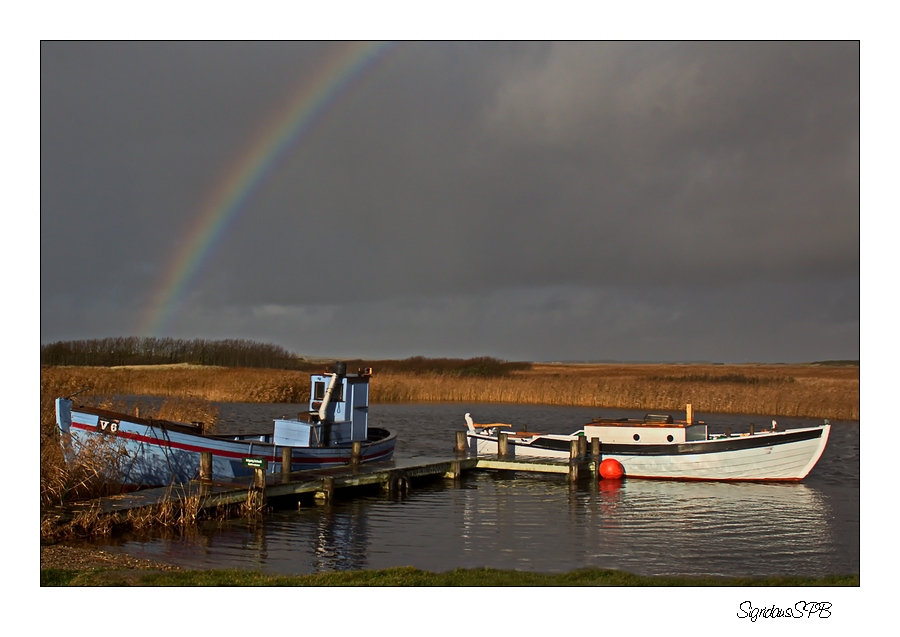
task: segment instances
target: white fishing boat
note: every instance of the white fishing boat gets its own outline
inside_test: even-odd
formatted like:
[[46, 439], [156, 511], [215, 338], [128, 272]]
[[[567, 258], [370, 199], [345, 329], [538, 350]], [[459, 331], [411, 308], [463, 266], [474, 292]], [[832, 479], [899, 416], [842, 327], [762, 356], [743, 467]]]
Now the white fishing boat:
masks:
[[502, 436], [507, 456], [517, 458], [570, 459], [573, 440], [584, 439], [584, 449], [598, 451], [601, 459], [612, 458], [620, 463], [626, 478], [735, 481], [799, 481], [806, 477], [819, 460], [826, 446], [831, 426], [827, 420], [819, 426], [781, 430], [774, 419], [770, 429], [757, 432], [710, 434], [706, 423], [693, 421], [691, 406], [687, 405], [686, 420], [676, 421], [669, 415], [648, 415], [642, 419], [595, 419], [576, 432], [566, 435], [539, 433], [515, 429], [512, 425], [500, 423], [477, 424], [466, 414], [468, 450], [479, 455], [493, 455], [498, 453]]
[[355, 374], [346, 374], [346, 364], [337, 362], [332, 373], [312, 374], [309, 411], [292, 418], [275, 419], [272, 433], [230, 436], [204, 433], [203, 423], [184, 423], [145, 418], [74, 404], [72, 397], [56, 399], [56, 416], [63, 443], [68, 448], [98, 437], [120, 446], [125, 458], [121, 479], [122, 484], [145, 486], [187, 482], [198, 477], [201, 452], [211, 452], [213, 477], [227, 478], [251, 475], [256, 467], [265, 467], [268, 473], [281, 472], [285, 448], [290, 452], [290, 470], [295, 471], [348, 464], [354, 459], [354, 446], [360, 462], [391, 460], [396, 442], [396, 433], [368, 425], [368, 407], [370, 368]]

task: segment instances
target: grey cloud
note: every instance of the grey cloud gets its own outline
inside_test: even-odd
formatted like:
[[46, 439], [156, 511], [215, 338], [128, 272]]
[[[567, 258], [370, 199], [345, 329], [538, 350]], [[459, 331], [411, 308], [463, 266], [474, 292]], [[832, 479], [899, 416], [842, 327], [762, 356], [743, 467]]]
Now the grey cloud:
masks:
[[[594, 358], [684, 356], [685, 323], [662, 317], [689, 316], [706, 337], [690, 336], [707, 358], [750, 356], [754, 350], [784, 358], [858, 352], [858, 304], [859, 254], [859, 46], [855, 43], [804, 42], [698, 43], [443, 43], [407, 43], [356, 83], [267, 176], [206, 263], [172, 329], [185, 336], [253, 337], [310, 347], [299, 332], [321, 329], [325, 315], [365, 336], [344, 342], [385, 354], [425, 350], [533, 358], [572, 358], [580, 346]], [[288, 97], [319, 69], [334, 43], [43, 43], [41, 74], [41, 339], [131, 333], [146, 314], [150, 296], [217, 183]], [[757, 331], [721, 309], [700, 314], [664, 290], [689, 290], [708, 307], [751, 307], [779, 298], [783, 322]], [[801, 297], [820, 311], [811, 328], [803, 305], [792, 300]], [[560, 342], [542, 336], [557, 328], [574, 336]], [[365, 327], [348, 319], [359, 311], [373, 320]]]

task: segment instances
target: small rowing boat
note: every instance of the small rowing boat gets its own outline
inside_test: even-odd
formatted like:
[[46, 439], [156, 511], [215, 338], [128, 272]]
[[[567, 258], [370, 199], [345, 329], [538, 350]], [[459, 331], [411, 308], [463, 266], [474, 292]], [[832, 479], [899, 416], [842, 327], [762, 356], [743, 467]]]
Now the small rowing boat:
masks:
[[146, 418], [73, 404], [72, 397], [56, 399], [56, 418], [64, 445], [77, 444], [99, 437], [119, 445], [127, 457], [123, 465], [122, 484], [146, 486], [186, 482], [199, 477], [200, 453], [209, 452], [212, 457], [212, 474], [219, 479], [251, 475], [256, 467], [265, 467], [269, 473], [281, 472], [285, 449], [290, 454], [290, 471], [295, 471], [348, 464], [353, 460], [355, 446], [360, 462], [391, 460], [396, 442], [396, 434], [368, 424], [369, 379], [373, 370], [359, 370], [359, 374], [346, 374], [346, 363], [337, 362], [332, 373], [312, 374], [309, 411], [294, 418], [275, 419], [273, 433], [234, 436], [206, 434], [202, 423], [185, 423]]
[[477, 424], [466, 414], [468, 449], [480, 455], [497, 454], [503, 437], [507, 455], [511, 457], [569, 459], [573, 440], [584, 439], [586, 449], [594, 444], [602, 459], [612, 458], [619, 461], [627, 478], [735, 481], [799, 481], [806, 477], [819, 460], [826, 446], [831, 426], [827, 420], [819, 426], [781, 430], [773, 419], [771, 430], [734, 434], [710, 435], [707, 423], [693, 421], [691, 405], [687, 405], [687, 419], [676, 422], [671, 415], [648, 415], [642, 419], [595, 419], [576, 432], [564, 435], [518, 431], [510, 425], [501, 423]]

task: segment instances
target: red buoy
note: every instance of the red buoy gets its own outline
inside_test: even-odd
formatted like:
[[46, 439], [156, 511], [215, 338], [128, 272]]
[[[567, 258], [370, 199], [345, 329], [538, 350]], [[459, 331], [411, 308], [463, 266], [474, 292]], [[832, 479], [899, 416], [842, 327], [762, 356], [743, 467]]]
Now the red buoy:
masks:
[[624, 475], [624, 467], [620, 462], [612, 458], [607, 458], [602, 461], [599, 468], [599, 473], [602, 479], [616, 480], [621, 479]]

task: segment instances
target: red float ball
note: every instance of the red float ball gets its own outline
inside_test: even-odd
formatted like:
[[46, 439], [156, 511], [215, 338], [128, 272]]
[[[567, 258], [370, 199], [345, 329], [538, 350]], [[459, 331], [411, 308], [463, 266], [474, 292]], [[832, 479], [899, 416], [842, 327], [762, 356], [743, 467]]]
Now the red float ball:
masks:
[[602, 479], [615, 480], [621, 479], [624, 475], [624, 467], [620, 462], [612, 458], [607, 458], [602, 461], [599, 468], [599, 472]]

